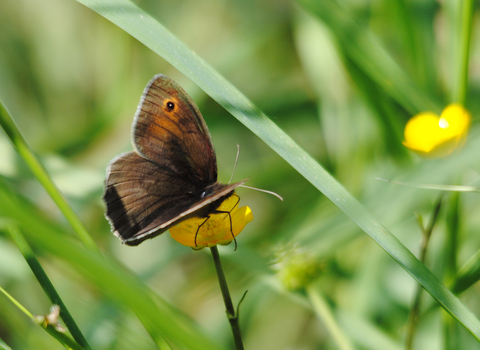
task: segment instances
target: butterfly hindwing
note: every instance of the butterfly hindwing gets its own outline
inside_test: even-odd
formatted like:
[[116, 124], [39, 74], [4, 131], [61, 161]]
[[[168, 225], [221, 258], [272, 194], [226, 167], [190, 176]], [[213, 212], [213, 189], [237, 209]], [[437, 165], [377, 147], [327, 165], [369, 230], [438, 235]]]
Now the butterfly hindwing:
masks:
[[160, 167], [154, 163], [141, 157], [133, 151], [119, 156], [110, 163], [105, 185], [106, 187], [104, 197], [107, 207], [107, 216], [116, 235], [123, 240], [133, 237], [155, 221], [159, 223], [169, 221], [183, 211], [191, 207], [197, 200], [195, 196], [190, 194], [196, 190], [194, 185]]

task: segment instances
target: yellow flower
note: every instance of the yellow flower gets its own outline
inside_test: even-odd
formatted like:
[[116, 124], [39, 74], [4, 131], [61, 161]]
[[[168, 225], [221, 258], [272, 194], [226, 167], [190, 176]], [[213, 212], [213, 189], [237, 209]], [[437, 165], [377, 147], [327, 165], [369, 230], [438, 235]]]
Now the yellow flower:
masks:
[[[211, 214], [209, 219], [203, 224], [197, 232], [198, 227], [206, 220], [202, 218], [195, 217], [188, 219], [173, 227], [169, 230], [172, 237], [179, 243], [197, 250], [207, 247], [212, 247], [218, 244], [223, 245], [227, 245], [243, 230], [247, 223], [253, 221], [253, 214], [248, 206], [239, 208], [238, 202], [239, 200], [238, 196], [234, 195], [226, 199], [216, 210], [229, 212], [232, 220], [231, 225], [228, 213]], [[197, 234], [196, 245], [195, 244], [195, 236]]]
[[456, 149], [464, 145], [471, 119], [470, 113], [462, 106], [458, 104], [450, 104], [445, 108], [440, 117], [432, 112], [422, 112], [411, 118], [406, 125], [404, 132], [405, 141], [403, 143], [406, 147], [423, 157], [432, 158], [442, 157], [450, 154]]

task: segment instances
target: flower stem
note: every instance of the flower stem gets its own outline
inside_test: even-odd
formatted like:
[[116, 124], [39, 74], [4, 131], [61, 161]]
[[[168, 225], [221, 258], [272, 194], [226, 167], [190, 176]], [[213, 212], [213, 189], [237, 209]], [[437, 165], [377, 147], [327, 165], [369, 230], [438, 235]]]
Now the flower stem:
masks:
[[[422, 286], [418, 283], [416, 291], [412, 308], [409, 317], [406, 333], [406, 337], [405, 350], [411, 350], [413, 347], [413, 345], [418, 318], [419, 312], [420, 312], [421, 300], [423, 290]], [[425, 263], [426, 255], [428, 246], [433, 229], [438, 217], [442, 203], [443, 193], [437, 201], [430, 224], [427, 228], [421, 227], [422, 231], [422, 235], [421, 250], [419, 260], [423, 263]]]
[[325, 299], [318, 290], [317, 290], [310, 285], [306, 287], [306, 292], [316, 314], [323, 322], [325, 326], [329, 332], [338, 349], [343, 350], [353, 350], [354, 348], [347, 336], [346, 336], [337, 322], [330, 307]]
[[237, 350], [242, 350], [244, 349], [239, 326], [238, 313], [239, 311], [235, 312], [230, 294], [228, 288], [225, 276], [221, 262], [217, 246], [214, 246], [210, 248], [214, 262], [220, 286], [226, 309], [227, 317], [230, 323], [234, 339], [235, 345]]

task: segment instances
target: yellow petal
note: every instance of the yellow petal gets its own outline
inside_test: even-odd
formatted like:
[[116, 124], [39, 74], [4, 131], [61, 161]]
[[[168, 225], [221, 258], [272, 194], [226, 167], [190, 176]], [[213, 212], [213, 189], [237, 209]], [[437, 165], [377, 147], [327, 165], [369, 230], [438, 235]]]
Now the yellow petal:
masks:
[[439, 124], [439, 116], [431, 112], [424, 112], [419, 114], [418, 114], [409, 120], [405, 128], [404, 134], [405, 140], [403, 144], [407, 147], [415, 151], [430, 152], [437, 142], [438, 137], [438, 132], [440, 131]]
[[[243, 230], [246, 225], [253, 220], [253, 215], [251, 209], [247, 206], [240, 208], [233, 213], [232, 218], [232, 230], [235, 237]], [[230, 225], [228, 217], [224, 221], [224, 228], [227, 232], [226, 236], [224, 236], [227, 242], [224, 244], [227, 244], [232, 240], [230, 229]], [[225, 243], [221, 243], [219, 244], [223, 244]]]
[[451, 104], [445, 108], [441, 115], [441, 121], [445, 121], [448, 125], [447, 131], [448, 133], [448, 137], [455, 137], [458, 139], [465, 137], [467, 132], [470, 125], [471, 117], [470, 113], [462, 106], [458, 104]]

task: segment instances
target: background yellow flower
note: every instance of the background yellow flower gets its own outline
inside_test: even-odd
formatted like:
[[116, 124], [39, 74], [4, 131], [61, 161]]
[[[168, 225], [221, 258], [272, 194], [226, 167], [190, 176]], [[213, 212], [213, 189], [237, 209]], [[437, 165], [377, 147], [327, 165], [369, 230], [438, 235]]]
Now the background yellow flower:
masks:
[[404, 133], [405, 138], [404, 145], [421, 156], [432, 158], [442, 157], [450, 154], [455, 150], [463, 145], [467, 134], [471, 119], [470, 113], [462, 106], [458, 104], [449, 104], [439, 116], [432, 112], [422, 112], [411, 118], [406, 125]]

